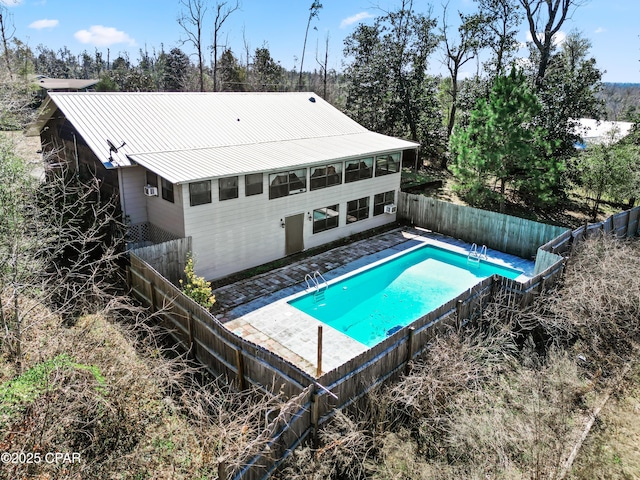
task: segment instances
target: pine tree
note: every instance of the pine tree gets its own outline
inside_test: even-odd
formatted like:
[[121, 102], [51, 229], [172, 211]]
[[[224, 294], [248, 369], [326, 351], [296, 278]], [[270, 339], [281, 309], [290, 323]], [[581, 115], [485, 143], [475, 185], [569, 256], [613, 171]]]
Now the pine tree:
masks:
[[[562, 169], [562, 164], [545, 156], [550, 147], [543, 130], [535, 125], [534, 121], [541, 107], [537, 98], [528, 86], [525, 75], [514, 68], [508, 76], [500, 76], [496, 79], [488, 100], [480, 99], [476, 105], [466, 129], [456, 130], [451, 140], [451, 149], [455, 159], [452, 169], [460, 182], [462, 191], [472, 203], [482, 203], [488, 200], [499, 200], [501, 213], [505, 208], [505, 200], [508, 184], [516, 191], [537, 195], [539, 201], [545, 203], [551, 201], [553, 181]], [[493, 181], [500, 186], [497, 194], [489, 186]]]

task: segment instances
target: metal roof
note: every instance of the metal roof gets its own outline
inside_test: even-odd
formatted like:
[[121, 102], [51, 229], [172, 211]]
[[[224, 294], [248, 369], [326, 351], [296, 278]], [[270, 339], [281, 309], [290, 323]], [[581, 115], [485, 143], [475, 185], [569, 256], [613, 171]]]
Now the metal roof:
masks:
[[81, 90], [86, 89], [95, 85], [99, 82], [99, 80], [93, 79], [62, 79], [43, 77], [38, 80], [38, 85], [48, 90]]
[[[176, 183], [260, 171], [274, 170], [333, 159], [352, 157], [417, 147], [414, 143], [370, 132], [313, 93], [69, 93], [51, 92], [49, 97], [73, 125], [99, 159], [109, 168], [132, 165], [132, 160]], [[39, 122], [39, 127], [54, 113], [54, 109], [50, 106]]]

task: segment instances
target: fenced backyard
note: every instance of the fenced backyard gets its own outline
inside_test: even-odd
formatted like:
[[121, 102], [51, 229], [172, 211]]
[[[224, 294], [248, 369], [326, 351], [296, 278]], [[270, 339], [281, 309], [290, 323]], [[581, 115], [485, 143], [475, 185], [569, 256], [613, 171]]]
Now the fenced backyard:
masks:
[[[529, 305], [540, 292], [554, 285], [563, 273], [564, 263], [575, 244], [599, 232], [615, 234], [618, 238], [637, 236], [640, 207], [613, 216], [598, 224], [585, 226], [573, 231], [467, 207], [453, 206], [425, 197], [399, 193], [399, 217], [411, 220], [415, 225], [520, 256], [536, 256], [534, 277], [523, 283], [492, 275], [459, 296], [403, 328], [382, 342], [344, 364], [316, 378], [263, 347], [230, 332], [214, 315], [186, 296], [150, 263], [155, 259], [166, 259], [177, 251], [188, 252], [188, 239], [146, 247], [130, 252], [130, 286], [136, 296], [158, 314], [160, 320], [176, 341], [209, 370], [225, 377], [241, 390], [250, 385], [288, 399], [282, 413], [265, 428], [265, 435], [270, 435], [269, 447], [261, 454], [247, 460], [241, 470], [227, 472], [224, 465], [220, 465], [220, 472], [231, 479], [266, 479], [291, 451], [310, 437], [315, 438], [323, 424], [330, 420], [337, 410], [351, 406], [379, 384], [398, 378], [412, 360], [428, 349], [432, 337], [478, 317], [491, 300], [501, 298], [515, 308]], [[157, 264], [167, 275], [175, 275], [176, 268], [157, 260]], [[460, 226], [452, 219], [459, 218]]]

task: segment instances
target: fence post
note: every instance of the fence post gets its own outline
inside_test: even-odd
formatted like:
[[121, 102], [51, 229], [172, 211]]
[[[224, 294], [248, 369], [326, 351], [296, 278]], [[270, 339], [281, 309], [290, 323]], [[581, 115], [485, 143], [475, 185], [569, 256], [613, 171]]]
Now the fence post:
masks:
[[409, 373], [410, 363], [413, 357], [414, 349], [414, 341], [415, 327], [411, 326], [408, 330], [407, 345], [407, 356], [406, 369], [406, 373]]
[[323, 338], [323, 329], [322, 325], [318, 325], [317, 344], [317, 377], [320, 377], [322, 372], [322, 354], [323, 344], [322, 346]]
[[312, 448], [316, 451], [319, 447], [319, 402], [317, 388], [318, 387], [312, 386], [311, 400], [311, 407], [310, 411], [311, 417], [311, 424], [313, 429], [312, 438]]
[[188, 314], [187, 323], [189, 339], [189, 344], [190, 342], [189, 349], [190, 354], [195, 360], [196, 356], [196, 345], [194, 340], [193, 321], [193, 314], [189, 309]]
[[237, 373], [238, 387], [241, 391], [245, 389], [244, 366], [244, 358], [242, 352], [240, 348], [236, 348], [235, 351], [236, 363]]
[[456, 303], [456, 315], [457, 323], [456, 327], [458, 331], [461, 327], [463, 323], [463, 317], [462, 319], [463, 313], [462, 314], [463, 301], [459, 299]]

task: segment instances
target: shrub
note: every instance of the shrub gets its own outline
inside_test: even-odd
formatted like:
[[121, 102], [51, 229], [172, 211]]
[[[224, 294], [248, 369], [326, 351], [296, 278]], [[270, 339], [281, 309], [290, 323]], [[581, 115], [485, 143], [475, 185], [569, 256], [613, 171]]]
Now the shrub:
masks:
[[207, 281], [202, 277], [196, 276], [194, 269], [194, 260], [191, 255], [188, 255], [187, 263], [184, 270], [186, 280], [179, 280], [183, 292], [188, 296], [201, 305], [206, 308], [211, 308], [215, 302], [215, 295], [212, 294], [212, 290], [211, 283]]

